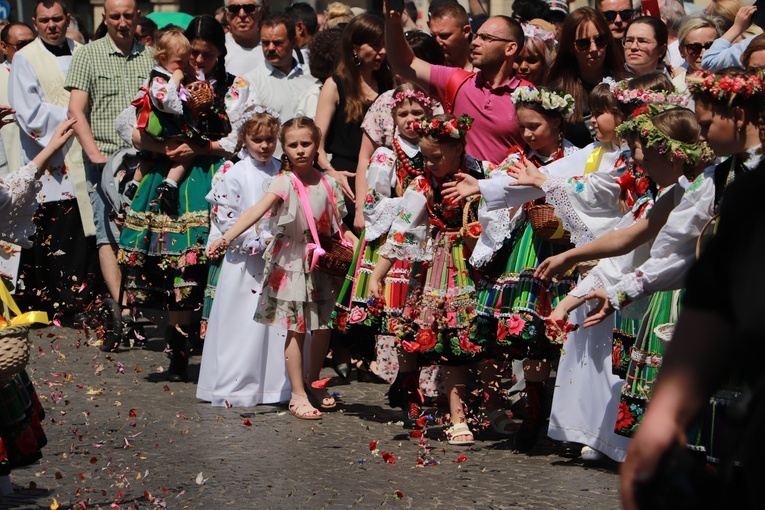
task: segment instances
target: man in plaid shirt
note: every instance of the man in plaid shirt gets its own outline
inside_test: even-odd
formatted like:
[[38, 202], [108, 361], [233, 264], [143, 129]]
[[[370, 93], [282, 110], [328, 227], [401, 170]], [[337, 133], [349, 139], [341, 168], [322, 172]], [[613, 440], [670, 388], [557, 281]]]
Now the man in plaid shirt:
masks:
[[67, 76], [65, 87], [71, 92], [68, 115], [78, 119], [73, 127], [84, 152], [89, 191], [95, 217], [96, 234], [101, 270], [109, 292], [114, 299], [118, 299], [121, 280], [120, 270], [116, 258], [116, 250], [119, 233], [113, 222], [109, 219], [110, 209], [100, 185], [102, 171], [111, 154], [127, 146], [115, 131], [115, 118], [128, 107], [140, 88], [145, 83], [154, 64], [151, 52], [134, 38], [137, 21], [140, 16], [135, 0], [105, 0], [103, 17], [107, 30], [107, 36], [83, 47], [75, 54]]

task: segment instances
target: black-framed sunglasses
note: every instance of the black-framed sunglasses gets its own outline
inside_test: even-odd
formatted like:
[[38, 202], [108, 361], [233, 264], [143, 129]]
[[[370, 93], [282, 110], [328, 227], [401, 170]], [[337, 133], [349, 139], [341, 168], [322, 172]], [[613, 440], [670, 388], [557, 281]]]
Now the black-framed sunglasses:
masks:
[[583, 52], [589, 50], [591, 46], [592, 42], [594, 42], [596, 47], [599, 49], [605, 48], [607, 44], [607, 39], [605, 35], [601, 34], [590, 38], [580, 38], [575, 40], [574, 43], [576, 49]]
[[262, 9], [262, 6], [253, 4], [229, 4], [226, 8], [228, 12], [233, 15], [238, 14], [242, 9], [247, 14], [251, 14]]
[[602, 11], [602, 13], [609, 23], [614, 23], [618, 15], [625, 23], [630, 20], [634, 14], [634, 10], [630, 9], [618, 10], [620, 11], [612, 10]]
[[688, 53], [699, 54], [703, 50], [708, 50], [712, 45], [714, 41], [709, 41], [705, 43], [686, 43], [684, 46]]
[[7, 45], [12, 47], [17, 51], [21, 50], [23, 48], [34, 41], [34, 39], [32, 40], [21, 40], [14, 44], [8, 43]]

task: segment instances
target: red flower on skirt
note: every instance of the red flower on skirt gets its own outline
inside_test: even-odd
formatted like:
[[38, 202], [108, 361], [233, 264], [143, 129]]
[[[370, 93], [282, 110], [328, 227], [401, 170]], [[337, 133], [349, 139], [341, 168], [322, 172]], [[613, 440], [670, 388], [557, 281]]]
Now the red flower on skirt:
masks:
[[416, 339], [416, 343], [419, 344], [419, 351], [425, 351], [431, 349], [436, 346], [437, 340], [437, 334], [430, 329], [420, 329], [417, 335]]
[[620, 402], [616, 423], [616, 430], [628, 429], [635, 423], [635, 419], [632, 414], [627, 403], [623, 402]]
[[612, 363], [613, 367], [618, 368], [621, 366], [621, 358], [622, 344], [620, 340], [619, 342], [615, 343], [613, 347], [612, 356]]

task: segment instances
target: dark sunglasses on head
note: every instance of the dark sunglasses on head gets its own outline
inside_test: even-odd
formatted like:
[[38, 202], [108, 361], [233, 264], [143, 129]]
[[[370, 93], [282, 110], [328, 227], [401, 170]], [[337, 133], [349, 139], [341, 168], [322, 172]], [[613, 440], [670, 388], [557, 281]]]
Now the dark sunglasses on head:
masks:
[[229, 13], [236, 15], [242, 10], [247, 14], [253, 14], [256, 10], [260, 10], [261, 6], [253, 4], [229, 4], [226, 8]]
[[634, 9], [625, 9], [617, 11], [613, 10], [602, 11], [602, 13], [605, 17], [609, 23], [614, 23], [618, 15], [621, 19], [626, 22], [630, 20], [634, 13]]
[[606, 47], [607, 43], [607, 39], [605, 35], [601, 34], [591, 38], [580, 38], [575, 40], [574, 43], [577, 50], [582, 51], [586, 51], [590, 49], [592, 41], [594, 42], [596, 47], [599, 49]]
[[714, 41], [709, 41], [705, 43], [687, 43], [684, 45], [687, 52], [696, 54], [701, 53], [702, 49], [707, 50], [710, 48]]

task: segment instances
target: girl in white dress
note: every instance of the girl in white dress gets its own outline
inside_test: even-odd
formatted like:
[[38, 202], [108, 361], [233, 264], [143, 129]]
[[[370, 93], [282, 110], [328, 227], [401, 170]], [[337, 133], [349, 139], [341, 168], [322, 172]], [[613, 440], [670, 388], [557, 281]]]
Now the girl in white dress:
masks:
[[[197, 389], [197, 397], [220, 407], [243, 407], [287, 401], [290, 394], [283, 354], [286, 329], [254, 323], [252, 316], [262, 284], [265, 265], [262, 253], [271, 235], [257, 224], [228, 247], [220, 269], [216, 291], [208, 324]], [[226, 162], [216, 175], [207, 200], [213, 205], [211, 220], [217, 230], [225, 232], [235, 223], [243, 211], [256, 204], [264, 197], [272, 180], [278, 174], [281, 163], [272, 157], [275, 151], [279, 130], [278, 114], [267, 108], [256, 106], [240, 131], [240, 142], [244, 148], [239, 163]]]
[[[290, 413], [300, 419], [320, 419], [323, 414], [308, 401], [308, 391], [321, 409], [335, 409], [336, 402], [326, 389], [313, 384], [318, 378], [329, 344], [329, 321], [342, 279], [314, 270], [322, 250], [317, 238], [321, 235], [329, 237], [340, 234], [344, 242], [357, 241], [354, 235], [344, 229], [340, 220], [346, 212], [341, 189], [335, 180], [324, 176], [314, 166], [321, 134], [313, 120], [300, 116], [285, 123], [281, 132], [280, 141], [284, 151], [282, 170], [272, 181], [263, 199], [242, 213], [237, 222], [207, 249], [208, 256], [219, 257], [233, 241], [271, 211], [271, 231], [274, 237], [265, 251], [266, 268], [263, 277], [263, 285], [255, 312], [255, 320], [263, 324], [280, 325], [288, 330], [284, 352], [292, 392], [289, 408]], [[302, 350], [307, 330], [311, 332], [310, 366], [304, 367]]]

